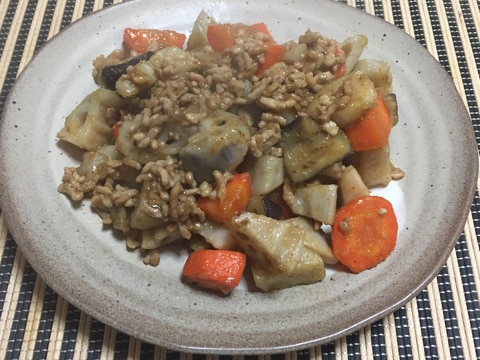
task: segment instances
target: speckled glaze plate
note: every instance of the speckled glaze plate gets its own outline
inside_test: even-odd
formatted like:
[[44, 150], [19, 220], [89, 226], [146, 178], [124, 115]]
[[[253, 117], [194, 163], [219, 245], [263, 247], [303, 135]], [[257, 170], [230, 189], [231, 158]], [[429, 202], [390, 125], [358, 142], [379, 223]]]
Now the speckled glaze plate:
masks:
[[[292, 0], [232, 1], [139, 0], [113, 6], [86, 17], [68, 27], [43, 47], [20, 76], [9, 96], [1, 122], [0, 145], [0, 177], [1, 205], [11, 233], [32, 266], [52, 288], [74, 305], [109, 325], [146, 341], [176, 350], [199, 353], [234, 354], [263, 354], [291, 351], [331, 341], [379, 319], [408, 301], [430, 282], [445, 262], [461, 233], [471, 203], [477, 176], [477, 150], [470, 119], [457, 92], [448, 75], [423, 47], [394, 26], [343, 4], [327, 1]], [[99, 217], [92, 212], [87, 202], [76, 208], [55, 190], [62, 177], [64, 166], [78, 163], [78, 156], [56, 140], [56, 133], [62, 126], [65, 116], [95, 87], [91, 75], [91, 62], [98, 54], [106, 54], [120, 46], [123, 28], [127, 26], [165, 28], [188, 32], [202, 8], [221, 22], [266, 22], [278, 42], [296, 38], [309, 28], [339, 40], [361, 32], [369, 37], [369, 45], [363, 57], [387, 60], [391, 64], [400, 110], [400, 122], [393, 130], [391, 146], [393, 162], [406, 171], [406, 178], [384, 190], [384, 194], [393, 201], [401, 219], [401, 227], [396, 250], [387, 260], [374, 269], [355, 275], [339, 270], [331, 270], [323, 282], [265, 294], [252, 291], [243, 283], [229, 297], [222, 297], [187, 286], [179, 279], [186, 251], [172, 248], [164, 254], [158, 267], [145, 266], [136, 252], [126, 252], [125, 243], [113, 237], [108, 229], [103, 229]]]

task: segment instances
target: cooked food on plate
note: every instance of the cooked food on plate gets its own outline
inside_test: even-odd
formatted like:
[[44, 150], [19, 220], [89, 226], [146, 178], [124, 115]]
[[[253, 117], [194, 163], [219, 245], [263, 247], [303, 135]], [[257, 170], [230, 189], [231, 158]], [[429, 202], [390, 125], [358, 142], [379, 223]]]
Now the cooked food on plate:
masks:
[[93, 60], [93, 78], [98, 88], [90, 94], [67, 116], [58, 138], [83, 149], [83, 159], [77, 167], [66, 167], [58, 190], [76, 202], [88, 199], [105, 224], [124, 234], [127, 249], [140, 251], [146, 264], [158, 266], [164, 246], [182, 240], [191, 252], [183, 269], [183, 279], [201, 286], [228, 294], [236, 287], [248, 266], [257, 289], [265, 292], [321, 281], [325, 277], [326, 267], [340, 262], [345, 270], [357, 273], [373, 267], [387, 258], [394, 249], [398, 230], [395, 212], [388, 200], [371, 194], [371, 188], [387, 186], [392, 180], [402, 179], [403, 173], [390, 162], [389, 140], [392, 128], [399, 120], [389, 64], [379, 59], [362, 59], [362, 53], [368, 41], [361, 33], [339, 42], [309, 29], [296, 40], [278, 43], [265, 24], [220, 23], [201, 11], [189, 36], [170, 30], [124, 28], [123, 47]]

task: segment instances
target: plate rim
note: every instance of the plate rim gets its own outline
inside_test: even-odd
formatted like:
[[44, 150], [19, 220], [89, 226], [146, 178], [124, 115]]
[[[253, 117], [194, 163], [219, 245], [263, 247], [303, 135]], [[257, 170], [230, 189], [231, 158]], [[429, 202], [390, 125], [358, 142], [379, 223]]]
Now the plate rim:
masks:
[[[276, 348], [269, 347], [265, 348], [209, 348], [191, 347], [180, 344], [169, 343], [165, 344], [159, 344], [157, 339], [148, 339], [149, 342], [156, 343], [174, 350], [189, 352], [228, 354], [257, 354], [276, 353], [302, 349], [306, 347], [325, 343], [355, 331], [377, 320], [399, 308], [418, 294], [440, 271], [455, 245], [463, 229], [470, 210], [471, 200], [469, 204], [459, 216], [459, 220], [454, 231], [456, 239], [452, 238], [449, 242], [449, 251], [445, 253], [438, 265], [424, 281], [416, 286], [412, 291], [395, 304], [371, 317], [329, 336], [300, 343], [280, 346]], [[11, 89], [5, 103], [0, 124], [1, 130], [6, 122], [6, 118], [12, 107], [11, 101], [16, 88], [16, 84], [22, 82], [24, 74], [28, 74], [31, 64], [35, 64], [38, 53], [42, 52], [44, 47], [48, 46], [51, 42], [56, 41], [69, 29], [75, 27], [93, 17], [98, 16], [107, 11], [130, 6], [135, 1], [129, 0], [122, 3], [106, 7], [96, 12], [89, 14], [70, 24], [40, 47], [36, 54], [18, 77]], [[0, 196], [1, 203], [8, 211], [2, 213], [8, 225], [18, 223], [18, 219], [14, 217], [14, 200], [2, 190]], [[29, 259], [28, 252], [25, 248], [28, 242], [15, 235], [22, 233], [16, 227], [8, 228], [14, 236], [15, 241], [29, 262], [36, 263], [35, 259]], [[352, 7], [346, 4], [328, 1], [349, 9], [348, 11], [360, 12], [365, 15], [371, 17], [372, 21], [381, 21], [384, 25], [393, 27], [396, 31], [400, 29], [384, 20]], [[52, 287], [55, 291], [76, 307], [82, 309], [81, 304], [60, 289]], [[476, 189], [476, 182], [472, 181], [468, 190], [468, 198], [472, 200]], [[132, 333], [131, 329], [127, 329], [117, 322], [112, 326], [127, 333]], [[472, 128], [468, 141], [471, 146], [475, 145], [476, 151], [476, 142]], [[473, 163], [472, 174], [478, 174], [478, 157]], [[462, 118], [471, 119], [464, 105]], [[446, 71], [433, 57], [427, 50], [426, 53], [435, 61], [446, 75]], [[7, 176], [0, 172], [0, 181], [7, 181]], [[97, 312], [95, 317], [107, 323], [101, 314]], [[45, 278], [45, 271], [39, 272], [42, 278], [49, 284]], [[3, 185], [0, 189], [8, 188]], [[472, 159], [474, 159], [473, 152], [472, 148]], [[457, 101], [461, 101], [459, 95]], [[0, 156], [0, 162], [4, 157]], [[411, 39], [419, 45], [412, 37]], [[88, 312], [92, 313], [90, 308]]]

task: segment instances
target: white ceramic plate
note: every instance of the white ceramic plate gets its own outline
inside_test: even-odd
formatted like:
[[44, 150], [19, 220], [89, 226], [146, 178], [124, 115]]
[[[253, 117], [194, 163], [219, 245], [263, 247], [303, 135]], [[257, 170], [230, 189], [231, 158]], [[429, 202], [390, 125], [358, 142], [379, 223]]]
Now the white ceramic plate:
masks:
[[[14, 238], [32, 266], [52, 288], [74, 305], [113, 327], [144, 340], [173, 349], [192, 352], [241, 354], [285, 352], [324, 343], [351, 332], [386, 315], [417, 294], [438, 272], [450, 253], [462, 230], [472, 199], [477, 173], [477, 152], [470, 119], [449, 77], [434, 59], [416, 42], [397, 28], [345, 5], [328, 1], [291, 0], [233, 1], [139, 0], [111, 7], [82, 19], [66, 29], [41, 49], [17, 81], [5, 106], [0, 135], [0, 184], [2, 209]], [[375, 269], [356, 275], [333, 270], [323, 282], [266, 294], [249, 291], [244, 284], [228, 297], [221, 297], [186, 286], [179, 279], [184, 256], [182, 251], [165, 253], [159, 266], [154, 268], [143, 265], [137, 254], [126, 252], [124, 243], [112, 237], [110, 231], [101, 229], [100, 219], [90, 209], [88, 202], [77, 208], [55, 190], [63, 175], [63, 167], [77, 162], [70, 149], [56, 142], [55, 134], [62, 126], [65, 116], [95, 87], [91, 78], [91, 62], [98, 54], [106, 54], [121, 44], [122, 29], [126, 26], [164, 28], [187, 32], [202, 9], [222, 22], [266, 22], [278, 42], [298, 38], [308, 27], [340, 41], [359, 32], [367, 35], [370, 43], [363, 57], [387, 60], [391, 65], [400, 108], [400, 121], [392, 136], [392, 155], [394, 163], [406, 171], [406, 178], [386, 193], [399, 195], [396, 205], [403, 219], [397, 247], [392, 255]]]

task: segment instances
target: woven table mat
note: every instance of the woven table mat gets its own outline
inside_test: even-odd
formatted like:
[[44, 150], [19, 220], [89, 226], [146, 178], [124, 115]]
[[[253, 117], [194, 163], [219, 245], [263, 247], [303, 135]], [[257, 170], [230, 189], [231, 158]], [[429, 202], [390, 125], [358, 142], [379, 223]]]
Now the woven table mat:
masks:
[[[383, 358], [400, 359], [480, 359], [480, 311], [478, 291], [480, 287], [480, 255], [477, 234], [480, 224], [480, 202], [477, 193], [463, 232], [453, 252], [437, 277], [416, 297], [398, 310], [373, 324], [329, 344], [284, 354], [253, 356], [217, 356], [186, 354], [151, 345], [117, 331], [75, 308], [49, 288], [31, 267], [18, 249], [4, 222], [4, 213], [0, 212], [0, 359], [219, 359], [226, 360], [236, 358], [254, 359], [259, 358], [290, 359], [379, 359]], [[478, 142], [480, 142], [480, 118], [479, 114], [480, 94], [479, 66], [480, 58], [480, 13], [478, 0], [455, 1], [371, 1], [343, 1], [352, 6], [384, 19], [402, 29], [420, 42], [441, 64], [451, 76], [471, 116]], [[67, 25], [83, 16], [107, 6], [111, 6], [115, 1], [34, 0], [28, 1], [0, 0], [0, 115], [13, 83], [38, 48]]]

